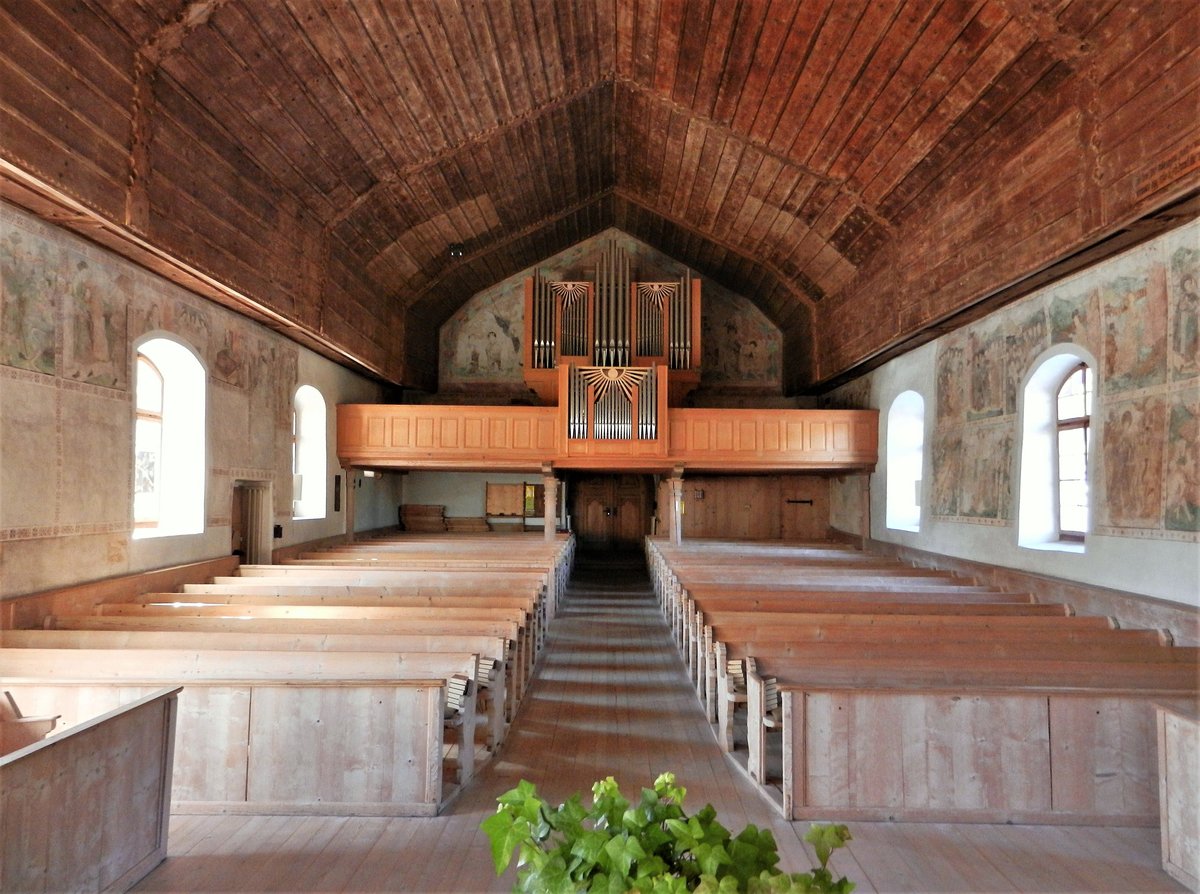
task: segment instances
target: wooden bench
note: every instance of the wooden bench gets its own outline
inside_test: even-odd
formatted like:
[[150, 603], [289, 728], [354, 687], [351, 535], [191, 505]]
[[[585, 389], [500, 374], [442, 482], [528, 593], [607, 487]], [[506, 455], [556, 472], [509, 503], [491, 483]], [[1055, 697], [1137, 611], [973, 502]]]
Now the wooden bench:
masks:
[[1196, 699], [1195, 671], [1184, 662], [1154, 664], [975, 659], [958, 666], [936, 658], [915, 666], [910, 659], [849, 659], [817, 665], [758, 659], [758, 672], [749, 675], [747, 696], [749, 769], [755, 780], [766, 782], [766, 678], [777, 679], [781, 706], [771, 725], [783, 729], [782, 795], [785, 817], [798, 819], [835, 814], [848, 818], [1048, 823], [1100, 822], [1149, 825], [1158, 823], [1152, 702], [1165, 694]]
[[[174, 812], [286, 813], [336, 815], [434, 815], [443, 802], [444, 722], [447, 680], [457, 672], [469, 678], [475, 669], [475, 654], [426, 653], [406, 655], [372, 652], [283, 652], [216, 650], [7, 649], [2, 683], [31, 706], [55, 702], [66, 723], [91, 716], [151, 687], [182, 683], [175, 768]], [[457, 762], [462, 779], [469, 779], [474, 767], [474, 701], [468, 698], [463, 707]]]
[[[766, 623], [789, 626], [798, 615], [811, 616], [845, 617], [856, 613], [876, 617], [928, 617], [940, 615], [949, 618], [971, 617], [977, 619], [1055, 617], [1062, 619], [1069, 610], [1066, 606], [1023, 603], [959, 603], [919, 602], [893, 603], [888, 601], [846, 600], [839, 599], [823, 601], [797, 601], [793, 610], [784, 612], [712, 612], [696, 608], [683, 615], [678, 629], [675, 634], [681, 654], [687, 665], [699, 697], [704, 700], [705, 672], [709, 644], [705, 637], [704, 628], [722, 623]], [[1107, 622], [1098, 620], [1099, 625]]]
[[127, 891], [166, 858], [178, 689], [155, 689], [143, 697], [125, 702], [0, 758], [0, 880], [2, 891]]
[[235, 606], [168, 604], [109, 603], [98, 607], [98, 617], [150, 617], [169, 618], [171, 623], [191, 617], [223, 618], [240, 620], [259, 619], [311, 619], [328, 621], [349, 620], [381, 622], [396, 621], [428, 621], [443, 625], [439, 631], [453, 633], [454, 625], [478, 621], [506, 623], [513, 626], [515, 646], [513, 661], [521, 669], [519, 680], [515, 682], [517, 699], [522, 698], [524, 682], [530, 678], [536, 657], [535, 644], [527, 613], [519, 609], [489, 608], [485, 609], [442, 607], [405, 607], [326, 605], [277, 606], [257, 604]]
[[485, 744], [493, 753], [504, 740], [511, 715], [507, 689], [505, 654], [508, 640], [495, 636], [415, 636], [379, 632], [369, 633], [261, 632], [256, 628], [252, 630], [219, 631], [63, 629], [0, 631], [0, 648], [75, 649], [151, 649], [190, 650], [387, 652], [397, 654], [401, 658], [429, 652], [478, 656], [471, 674], [486, 695], [479, 716], [484, 718]]
[[[761, 617], [756, 613], [737, 613], [733, 615], [713, 615], [714, 624], [705, 624], [698, 648], [700, 678], [698, 692], [710, 722], [719, 722], [717, 699], [723, 690], [718, 678], [718, 647], [726, 650], [733, 644], [733, 654], [740, 654], [736, 644], [754, 642], [841, 642], [848, 651], [863, 643], [886, 642], [909, 642], [919, 647], [932, 640], [960, 639], [975, 640], [984, 637], [1016, 638], [1033, 641], [1074, 642], [1105, 642], [1115, 633], [1139, 642], [1164, 644], [1170, 641], [1161, 632], [1116, 630], [1110, 619], [1099, 617], [1029, 615], [963, 616], [945, 613], [923, 615], [802, 613]], [[733, 735], [718, 726], [718, 739], [725, 742]]]

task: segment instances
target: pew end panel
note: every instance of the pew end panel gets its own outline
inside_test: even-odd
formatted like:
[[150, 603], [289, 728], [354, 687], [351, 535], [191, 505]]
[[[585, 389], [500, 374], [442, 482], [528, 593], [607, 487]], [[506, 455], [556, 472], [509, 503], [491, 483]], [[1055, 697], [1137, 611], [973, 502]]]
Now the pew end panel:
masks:
[[[179, 698], [171, 811], [186, 814], [267, 814], [350, 816], [434, 816], [443, 805], [443, 714], [445, 679], [369, 679], [348, 680], [188, 679]], [[159, 688], [162, 681], [137, 680], [73, 682], [32, 679], [10, 680], [7, 684], [30, 708], [59, 704], [65, 723], [75, 724]]]
[[166, 858], [178, 688], [157, 690], [0, 758], [0, 891], [128, 890]]
[[1155, 705], [1157, 742], [1161, 851], [1164, 870], [1190, 890], [1200, 890], [1200, 757], [1200, 704], [1192, 702], [1163, 702]]
[[1154, 826], [1158, 824], [1153, 714], [1148, 697], [1082, 693], [1002, 691], [977, 692], [815, 689], [781, 683], [784, 733], [783, 803], [787, 819], [808, 820], [826, 817], [833, 811], [846, 820], [1079, 824]]

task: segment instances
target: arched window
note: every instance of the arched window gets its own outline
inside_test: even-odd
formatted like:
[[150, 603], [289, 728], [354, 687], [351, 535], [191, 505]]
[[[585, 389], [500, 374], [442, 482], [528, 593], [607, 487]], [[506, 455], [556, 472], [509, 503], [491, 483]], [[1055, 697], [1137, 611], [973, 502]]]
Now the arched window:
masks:
[[886, 522], [888, 528], [915, 531], [920, 529], [922, 472], [924, 453], [924, 401], [920, 394], [910, 390], [902, 393], [894, 400], [887, 416], [886, 459]]
[[1093, 360], [1080, 349], [1071, 345], [1057, 347], [1035, 365], [1022, 391], [1018, 542], [1022, 547], [1080, 551], [1089, 525], [1089, 460], [1092, 447], [1091, 420], [1094, 414]]
[[196, 356], [184, 345], [168, 338], [153, 338], [139, 345], [137, 353], [135, 389], [136, 411], [134, 439], [134, 538], [200, 533], [204, 528], [204, 492], [206, 477], [205, 416], [205, 371]]
[[304, 385], [297, 390], [293, 406], [293, 516], [298, 519], [326, 517], [326, 454], [327, 450], [326, 405], [321, 393], [314, 386]]
[[1092, 383], [1087, 364], [1080, 363], [1072, 370], [1059, 388], [1057, 396], [1057, 438], [1058, 526], [1061, 539], [1082, 541], [1088, 526], [1089, 495], [1087, 463], [1092, 399]]

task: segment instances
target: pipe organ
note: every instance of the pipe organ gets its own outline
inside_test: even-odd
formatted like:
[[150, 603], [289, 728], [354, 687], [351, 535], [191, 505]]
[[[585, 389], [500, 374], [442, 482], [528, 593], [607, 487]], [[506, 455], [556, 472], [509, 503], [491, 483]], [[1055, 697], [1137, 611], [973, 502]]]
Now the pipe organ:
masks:
[[[680, 405], [682, 398], [700, 382], [700, 281], [687, 269], [675, 280], [664, 282], [636, 280], [628, 254], [612, 241], [600, 254], [593, 281], [550, 281], [537, 273], [525, 283], [524, 366], [526, 383], [547, 403], [564, 403], [569, 438], [654, 440], [662, 435], [656, 417], [659, 389], [665, 387], [669, 405]], [[560, 389], [558, 367], [569, 367], [564, 394]], [[658, 369], [669, 372], [665, 386], [660, 383]]]
[[659, 438], [658, 367], [582, 367], [571, 365], [567, 373], [567, 438], [573, 440], [592, 438], [599, 440], [632, 440], [653, 441]]

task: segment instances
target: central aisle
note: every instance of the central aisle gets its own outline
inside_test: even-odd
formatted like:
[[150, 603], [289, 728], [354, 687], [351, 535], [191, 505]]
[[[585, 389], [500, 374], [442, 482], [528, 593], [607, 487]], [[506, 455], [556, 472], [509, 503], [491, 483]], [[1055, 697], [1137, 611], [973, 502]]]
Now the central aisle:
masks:
[[[549, 628], [549, 639], [534, 682], [498, 761], [488, 766], [467, 793], [448, 812], [483, 818], [495, 808], [495, 797], [524, 778], [534, 782], [543, 796], [557, 804], [578, 790], [588, 804], [592, 782], [612, 774], [631, 798], [661, 772], [671, 771], [688, 790], [686, 806], [690, 813], [712, 802], [722, 823], [736, 832], [749, 822], [773, 827], [786, 864], [806, 869], [810, 860], [791, 828], [721, 753], [660, 612], [640, 553], [592, 555], [581, 553], [560, 613]], [[472, 842], [468, 863], [487, 866], [487, 838], [480, 833]], [[475, 873], [462, 879], [463, 891], [480, 890], [493, 880]], [[494, 890], [509, 890], [503, 883]]]

